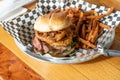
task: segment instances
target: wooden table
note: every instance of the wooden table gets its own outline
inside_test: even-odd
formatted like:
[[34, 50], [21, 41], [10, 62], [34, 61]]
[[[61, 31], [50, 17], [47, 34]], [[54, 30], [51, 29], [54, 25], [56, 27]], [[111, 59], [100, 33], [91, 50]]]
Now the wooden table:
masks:
[[[1, 43], [5, 46], [10, 50], [18, 57], [30, 67], [36, 72], [42, 76], [45, 80], [119, 80], [120, 78], [120, 58], [118, 57], [107, 57], [101, 56], [93, 60], [80, 64], [55, 64], [39, 61], [28, 56], [23, 53], [16, 45], [13, 38], [4, 30], [0, 26], [0, 43]], [[112, 6], [116, 7], [116, 9], [120, 10], [120, 0], [89, 0], [85, 0], [91, 3], [94, 3], [99, 5]], [[120, 30], [119, 26], [116, 30], [116, 36], [112, 46], [113, 49], [117, 49], [120, 50]], [[32, 5], [26, 6], [26, 7], [30, 9], [34, 7], [34, 4], [30, 4]]]

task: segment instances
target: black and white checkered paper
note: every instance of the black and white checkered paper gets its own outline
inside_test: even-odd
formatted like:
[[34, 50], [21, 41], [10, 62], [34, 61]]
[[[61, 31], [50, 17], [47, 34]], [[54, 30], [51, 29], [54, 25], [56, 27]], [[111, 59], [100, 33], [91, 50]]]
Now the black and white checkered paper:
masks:
[[[92, 9], [93, 9], [99, 13], [99, 14], [103, 14], [107, 12], [110, 8], [107, 8], [103, 6], [99, 6], [92, 4], [89, 3], [82, 0], [39, 0], [39, 1], [36, 5], [36, 6], [33, 10], [22, 15], [17, 17], [17, 18], [14, 19], [6, 22], [2, 22], [3, 26], [4, 29], [9, 32], [9, 34], [13, 36], [16, 40], [24, 46], [30, 45], [31, 43], [31, 41], [34, 35], [34, 31], [33, 26], [35, 21], [37, 17], [48, 13], [56, 8], [61, 8], [63, 10], [70, 7], [81, 7], [83, 11], [88, 11]], [[111, 26], [111, 30], [110, 31], [106, 30], [104, 30], [102, 35], [99, 37], [98, 41], [98, 45], [100, 45], [105, 48], [109, 48], [108, 47], [107, 45], [112, 43], [112, 42], [114, 38], [114, 32], [115, 32], [114, 30], [120, 22], [120, 11], [114, 11], [113, 13], [108, 16], [107, 16], [102, 19], [101, 18], [101, 22], [103, 22], [103, 23], [108, 25]], [[82, 52], [83, 54], [88, 52], [86, 51], [88, 50], [84, 50], [82, 51], [78, 50], [77, 52], [76, 50], [76, 55], [79, 51]], [[93, 54], [92, 52], [91, 54]]]

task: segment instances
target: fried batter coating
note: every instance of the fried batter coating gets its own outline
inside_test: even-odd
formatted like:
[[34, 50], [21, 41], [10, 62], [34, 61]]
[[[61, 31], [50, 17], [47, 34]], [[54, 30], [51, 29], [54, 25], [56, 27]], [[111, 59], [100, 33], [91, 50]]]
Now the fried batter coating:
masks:
[[[69, 29], [58, 31], [55, 36], [55, 37], [48, 35], [46, 34], [48, 33], [40, 33], [37, 31], [35, 31], [35, 35], [41, 40], [47, 43], [52, 45], [53, 46], [68, 46], [72, 41], [73, 33], [71, 29], [69, 27]], [[49, 34], [51, 34], [50, 31]], [[52, 32], [52, 34], [53, 34], [53, 33]]]
[[51, 44], [54, 46], [60, 46], [58, 47], [63, 46], [68, 46], [72, 41], [73, 36], [73, 32], [69, 29], [67, 32], [67, 33], [64, 38], [59, 41], [57, 41]]
[[[35, 34], [38, 39], [39, 39], [48, 43], [51, 43], [56, 42], [49, 36], [45, 36], [46, 32], [45, 34], [43, 33], [39, 33], [39, 32], [35, 30]], [[47, 41], [48, 41], [49, 42], [47, 42]]]
[[58, 31], [58, 32], [55, 37], [56, 41], [58, 41], [62, 39], [64, 36], [65, 38], [65, 36], [67, 32], [64, 30], [62, 31]]

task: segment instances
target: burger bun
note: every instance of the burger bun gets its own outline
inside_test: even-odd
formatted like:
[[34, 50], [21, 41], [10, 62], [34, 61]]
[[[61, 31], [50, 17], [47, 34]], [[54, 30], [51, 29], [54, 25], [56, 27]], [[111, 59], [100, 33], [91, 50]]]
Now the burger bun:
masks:
[[71, 24], [70, 18], [65, 14], [61, 13], [63, 12], [59, 12], [57, 13], [48, 14], [38, 17], [36, 20], [34, 26], [34, 30], [36, 30], [40, 32], [44, 32], [57, 31], [64, 29], [70, 26]]

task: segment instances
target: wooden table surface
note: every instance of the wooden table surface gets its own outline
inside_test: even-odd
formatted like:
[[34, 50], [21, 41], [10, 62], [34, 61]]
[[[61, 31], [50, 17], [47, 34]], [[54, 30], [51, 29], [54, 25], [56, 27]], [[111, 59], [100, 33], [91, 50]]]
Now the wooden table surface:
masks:
[[[0, 26], [0, 43], [1, 43], [14, 53], [16, 56], [24, 62], [36, 72], [40, 75], [46, 80], [119, 80], [120, 78], [120, 57], [107, 57], [101, 56], [95, 59], [84, 63], [78, 64], [55, 64], [39, 61], [28, 56], [23, 53], [16, 45], [13, 38], [4, 30]], [[118, 10], [120, 10], [120, 0], [85, 0], [91, 3], [94, 3], [98, 5], [112, 6], [113, 6]], [[111, 48], [120, 50], [120, 27], [119, 25], [116, 29], [116, 34], [115, 39]], [[26, 6], [26, 7], [30, 9], [34, 7], [34, 4], [30, 4], [32, 5]]]
[[0, 43], [0, 80], [44, 80], [41, 76], [34, 71], [27, 65], [17, 57], [14, 55], [16, 54], [14, 54], [8, 49]]

